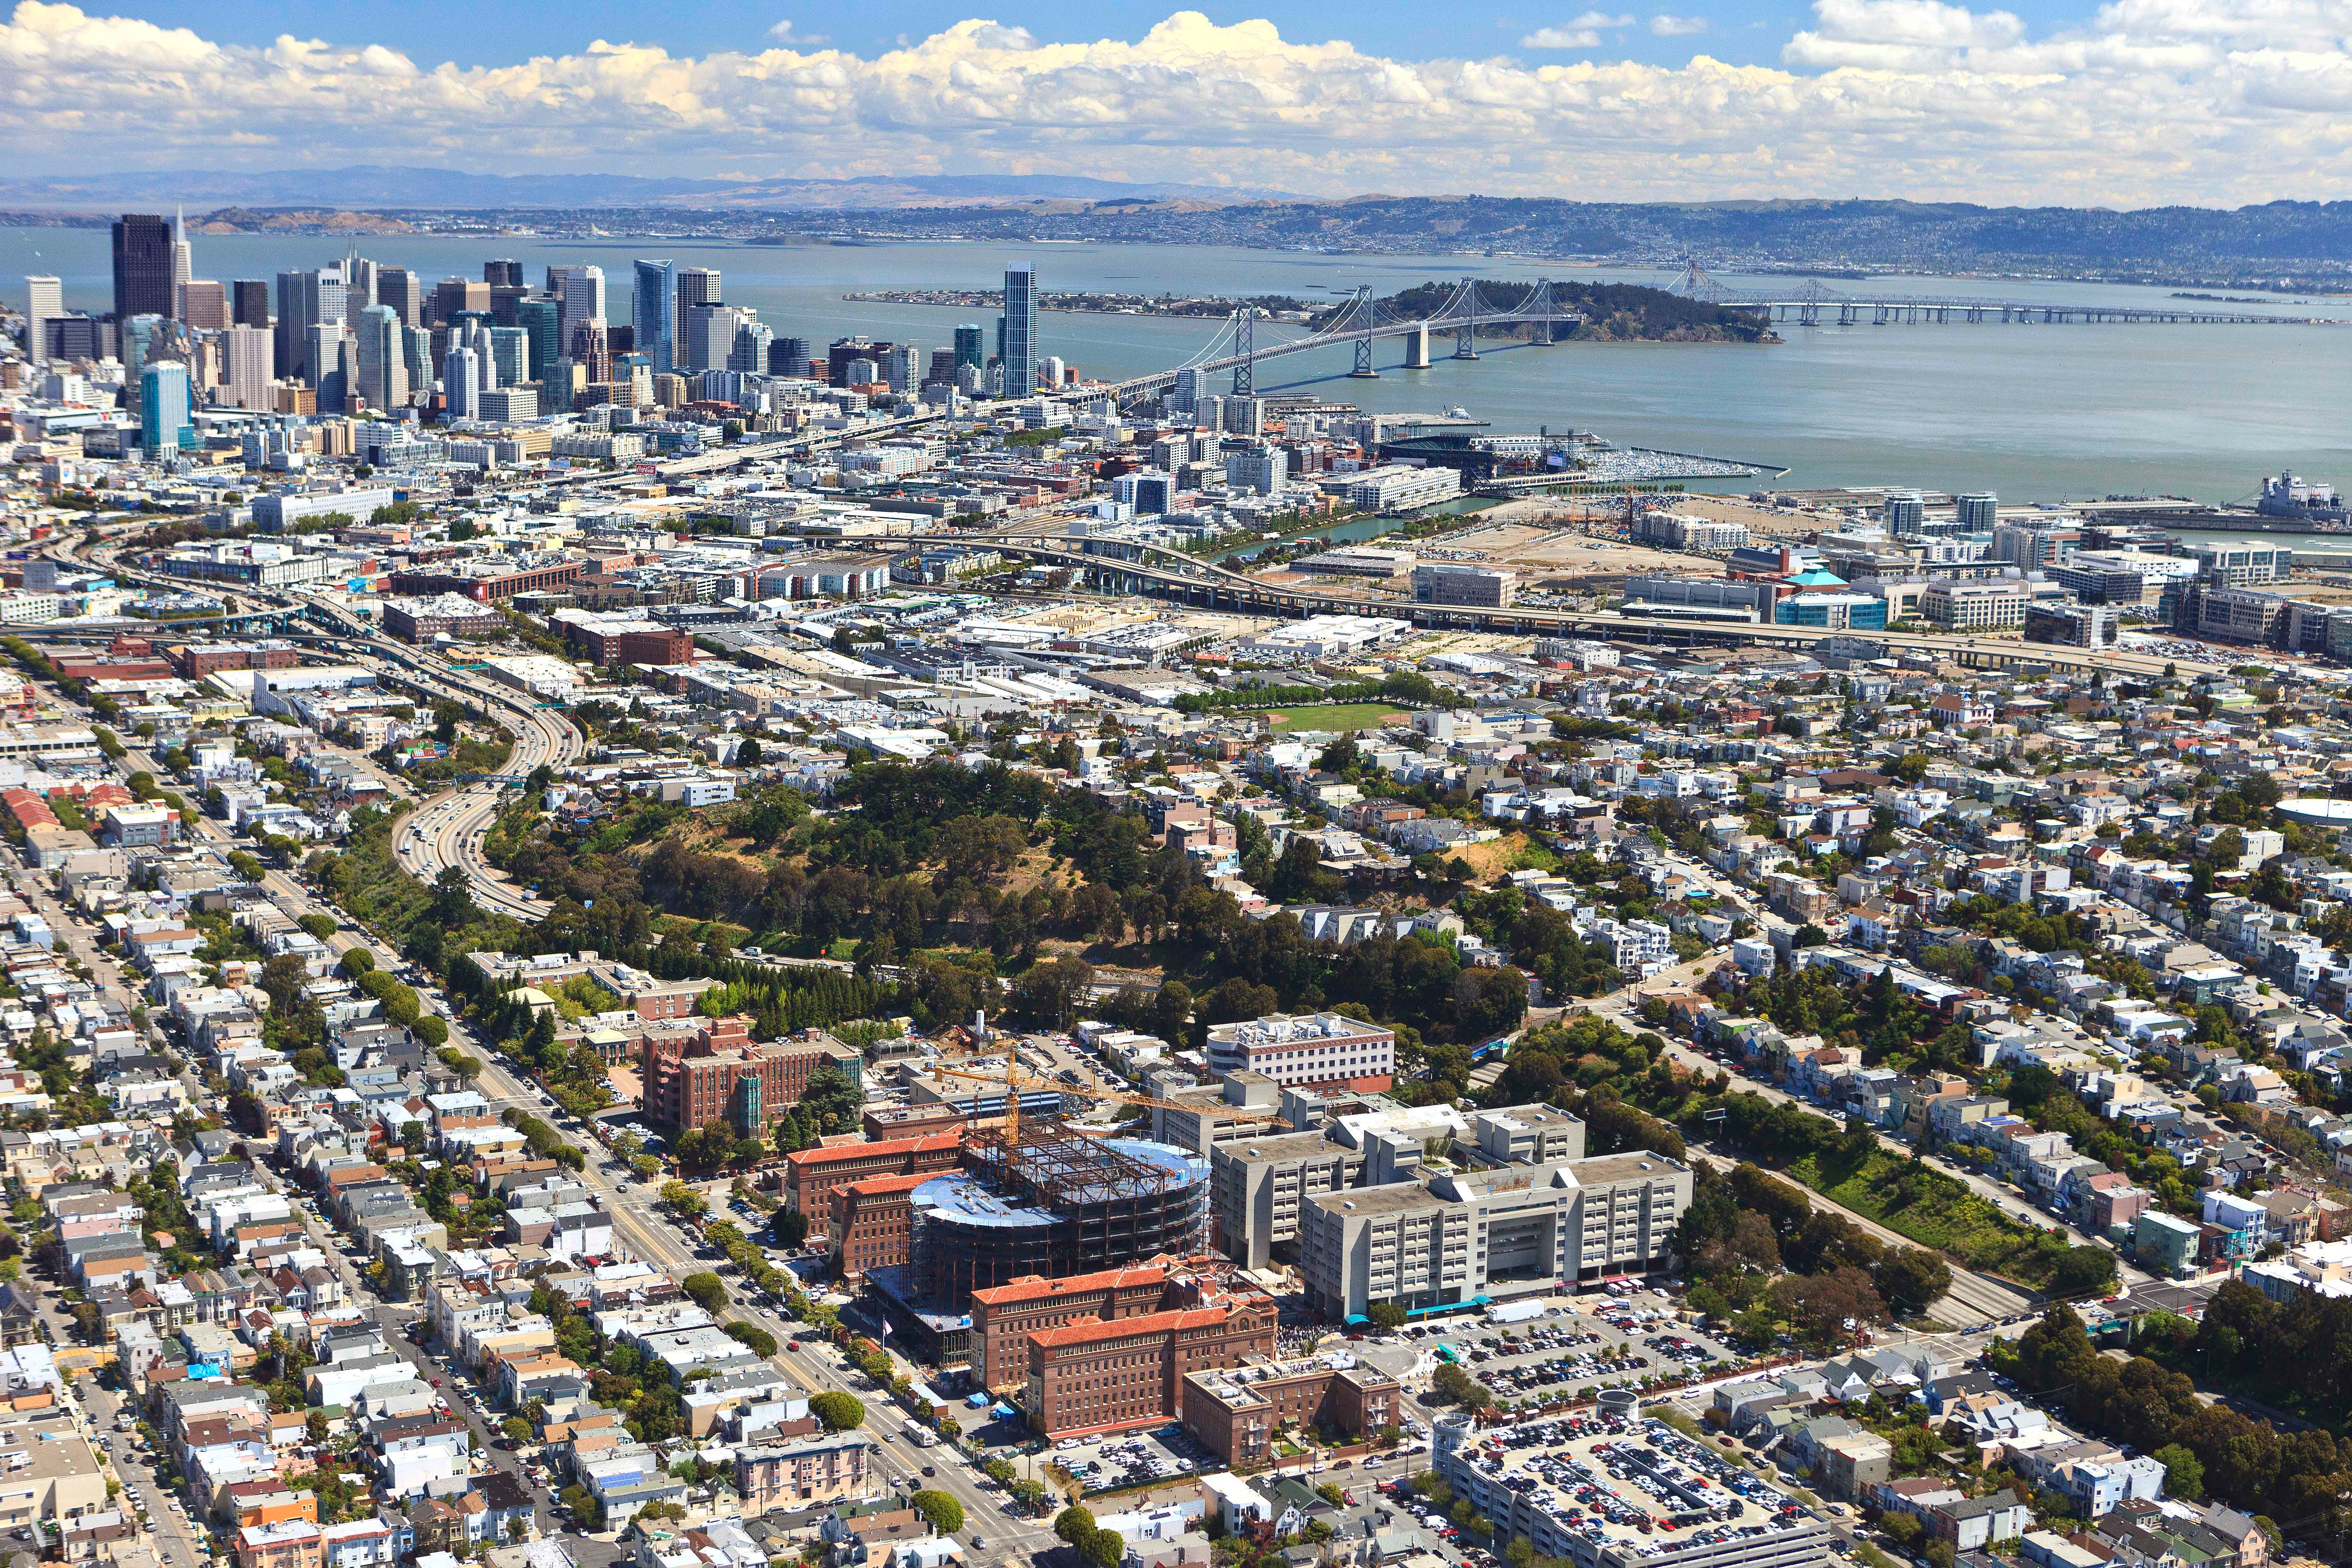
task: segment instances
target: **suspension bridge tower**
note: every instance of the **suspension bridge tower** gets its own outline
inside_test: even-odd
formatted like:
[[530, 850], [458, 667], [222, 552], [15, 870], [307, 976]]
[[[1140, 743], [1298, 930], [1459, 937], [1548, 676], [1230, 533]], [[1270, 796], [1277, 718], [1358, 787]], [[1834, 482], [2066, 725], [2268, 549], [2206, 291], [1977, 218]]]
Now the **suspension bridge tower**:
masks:
[[1380, 375], [1373, 363], [1374, 336], [1378, 310], [1371, 301], [1370, 285], [1360, 285], [1347, 313], [1349, 328], [1360, 329], [1353, 343], [1354, 365], [1350, 373], [1351, 378], [1374, 379]]

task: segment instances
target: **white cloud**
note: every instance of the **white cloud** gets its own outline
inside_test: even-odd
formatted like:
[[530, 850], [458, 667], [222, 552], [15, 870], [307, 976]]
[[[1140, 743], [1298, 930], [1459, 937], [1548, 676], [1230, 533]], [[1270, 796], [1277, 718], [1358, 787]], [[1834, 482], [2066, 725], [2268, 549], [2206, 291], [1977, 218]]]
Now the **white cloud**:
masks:
[[1594, 10], [1589, 10], [1561, 26], [1540, 28], [1522, 37], [1519, 44], [1522, 47], [1545, 50], [1584, 49], [1597, 47], [1601, 41], [1600, 29], [1625, 27], [1632, 25], [1634, 19], [1631, 15], [1612, 15]]
[[830, 42], [830, 35], [798, 32], [793, 22], [788, 18], [778, 22], [768, 30], [767, 37], [791, 47], [821, 47]]
[[[622, 39], [534, 57], [522, 38], [504, 63], [461, 68], [419, 44], [281, 37], [263, 48], [219, 43], [194, 30], [25, 0], [0, 25], [0, 137], [13, 171], [51, 173], [167, 165], [201, 143], [235, 167], [278, 168], [362, 161], [479, 168], [494, 146], [501, 169], [756, 176], [1052, 171], [1142, 180], [1228, 180], [1328, 195], [1370, 190], [1578, 195], [1619, 199], [1844, 195], [2074, 204], [2316, 198], [2352, 182], [2352, 62], [2346, 0], [2109, 0], [2084, 25], [2035, 36], [2013, 13], [1935, 0], [1820, 0], [1772, 66], [1736, 66], [1700, 53], [1678, 67], [1604, 61], [1385, 58], [1338, 39], [1290, 39], [1264, 19], [1224, 26], [1180, 11], [1138, 37], [1058, 43], [976, 19], [866, 57], [823, 47], [788, 26], [739, 48], [688, 58]], [[1634, 18], [1593, 11], [1529, 35], [1524, 48], [1591, 48]], [[1660, 16], [1648, 24], [1662, 37], [1693, 22]]]
[[1693, 36], [1706, 32], [1709, 26], [1706, 17], [1682, 17], [1662, 14], [1652, 16], [1648, 28], [1654, 36], [1664, 37]]

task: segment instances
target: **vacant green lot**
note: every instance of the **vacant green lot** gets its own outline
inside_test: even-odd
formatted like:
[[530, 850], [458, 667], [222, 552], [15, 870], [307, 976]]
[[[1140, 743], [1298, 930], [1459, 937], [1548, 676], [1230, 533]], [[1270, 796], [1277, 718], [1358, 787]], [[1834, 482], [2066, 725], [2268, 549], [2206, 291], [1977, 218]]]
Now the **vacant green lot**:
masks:
[[1375, 702], [1327, 704], [1268, 710], [1275, 729], [1321, 731], [1374, 730], [1390, 718], [1402, 719], [1408, 716], [1390, 704]]
[[1833, 1180], [1811, 1156], [1788, 1168], [1787, 1173], [1841, 1205], [1925, 1247], [1940, 1249], [1977, 1269], [2003, 1276], [2036, 1288], [2047, 1288], [2054, 1263], [2068, 1248], [2067, 1241], [2022, 1226], [1950, 1177], [1880, 1151], [1843, 1180]]

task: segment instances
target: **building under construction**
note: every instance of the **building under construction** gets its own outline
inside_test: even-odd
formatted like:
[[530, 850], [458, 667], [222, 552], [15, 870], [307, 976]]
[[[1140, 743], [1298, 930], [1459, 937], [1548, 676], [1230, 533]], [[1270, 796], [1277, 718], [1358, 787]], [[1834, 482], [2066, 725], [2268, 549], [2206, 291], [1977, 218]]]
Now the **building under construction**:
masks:
[[1023, 1119], [1016, 1142], [992, 1129], [978, 1131], [967, 1142], [964, 1171], [938, 1176], [913, 1192], [911, 1258], [917, 1293], [927, 1305], [961, 1313], [968, 1310], [971, 1294], [1031, 1274], [1049, 1278], [1098, 1271], [1165, 1255], [1186, 1257], [1204, 1250], [1210, 1192], [1208, 1162], [1175, 1147], [1142, 1140], [1088, 1136], [1052, 1118]]

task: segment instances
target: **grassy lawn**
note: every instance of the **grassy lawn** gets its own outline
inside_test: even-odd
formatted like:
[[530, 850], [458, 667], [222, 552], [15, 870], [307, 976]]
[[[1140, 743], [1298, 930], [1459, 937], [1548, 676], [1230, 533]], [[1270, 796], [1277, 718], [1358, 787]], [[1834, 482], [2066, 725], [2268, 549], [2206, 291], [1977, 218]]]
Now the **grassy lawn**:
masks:
[[1353, 731], [1379, 729], [1387, 719], [1405, 719], [1408, 715], [1383, 702], [1324, 704], [1273, 710], [1267, 713], [1276, 730], [1324, 731]]
[[755, 933], [751, 928], [722, 921], [703, 921], [681, 916], [656, 916], [652, 923], [657, 934], [666, 935], [674, 931], [694, 939], [707, 926], [726, 933], [733, 944], [740, 945], [751, 940]]
[[1958, 1182], [1931, 1170], [1912, 1171], [1907, 1162], [1881, 1150], [1843, 1180], [1811, 1156], [1788, 1168], [1786, 1173], [1844, 1206], [1925, 1247], [1938, 1249], [1979, 1270], [2001, 1275], [2038, 1289], [2047, 1286], [2053, 1263], [2068, 1244], [2018, 1224]]

